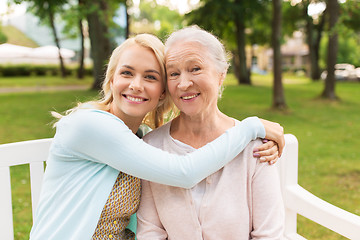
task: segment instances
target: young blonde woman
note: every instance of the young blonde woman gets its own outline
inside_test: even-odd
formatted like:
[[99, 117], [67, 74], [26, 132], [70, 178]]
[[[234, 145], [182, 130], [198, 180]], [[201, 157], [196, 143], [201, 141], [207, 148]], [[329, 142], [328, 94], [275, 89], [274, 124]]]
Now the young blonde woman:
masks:
[[[188, 188], [193, 186], [202, 179], [221, 168], [242, 150], [249, 141], [258, 137], [271, 139], [280, 143], [280, 151], [283, 138], [282, 128], [277, 124], [253, 117], [244, 120], [237, 126], [231, 129], [214, 141], [191, 154], [184, 156], [170, 154], [145, 143], [135, 135], [143, 121], [153, 128], [162, 125], [165, 113], [169, 110], [171, 105], [165, 89], [166, 81], [164, 66], [164, 45], [155, 36], [142, 34], [127, 40], [113, 51], [109, 61], [101, 99], [81, 104], [77, 107], [68, 111], [56, 124], [56, 131], [49, 155], [39, 204], [30, 236], [33, 240], [50, 239], [54, 240], [75, 239], [134, 239], [134, 233], [126, 229], [131, 215], [137, 211], [140, 198], [140, 178], [159, 183]], [[276, 158], [273, 153], [269, 158]]]

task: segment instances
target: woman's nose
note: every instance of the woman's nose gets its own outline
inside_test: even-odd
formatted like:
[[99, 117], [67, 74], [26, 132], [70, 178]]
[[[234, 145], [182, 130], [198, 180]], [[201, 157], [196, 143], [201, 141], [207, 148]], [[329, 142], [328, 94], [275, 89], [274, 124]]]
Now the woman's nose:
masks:
[[139, 91], [143, 91], [143, 85], [141, 79], [141, 77], [139, 76], [135, 76], [137, 77], [134, 77], [130, 83], [129, 88], [134, 91], [139, 92]]
[[193, 85], [193, 82], [188, 76], [182, 75], [180, 77], [180, 83], [178, 84], [178, 88], [181, 90], [186, 90]]

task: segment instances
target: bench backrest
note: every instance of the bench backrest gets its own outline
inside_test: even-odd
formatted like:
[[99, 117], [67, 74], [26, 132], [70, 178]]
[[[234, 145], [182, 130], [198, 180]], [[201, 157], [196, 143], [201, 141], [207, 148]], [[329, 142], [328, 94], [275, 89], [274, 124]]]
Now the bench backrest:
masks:
[[[279, 169], [279, 173], [286, 214], [285, 227], [285, 237], [288, 239], [305, 239], [297, 233], [297, 214], [302, 215], [342, 235], [351, 239], [360, 239], [360, 216], [347, 212], [320, 199], [298, 185], [298, 143], [296, 137], [290, 134], [285, 134], [286, 146], [282, 158], [277, 164]], [[42, 139], [38, 140], [28, 141], [0, 145], [0, 190], [1, 194], [0, 201], [0, 240], [14, 240], [12, 208], [10, 173], [10, 167], [15, 165], [30, 164], [30, 177], [31, 189], [32, 209], [33, 217], [38, 203], [41, 187], [44, 169], [44, 164], [47, 158], [52, 139]], [[130, 226], [133, 231], [136, 227], [136, 222], [133, 217]]]
[[42, 182], [44, 170], [44, 164], [48, 156], [49, 149], [52, 139], [39, 139], [41, 140], [36, 140], [21, 142], [0, 145], [0, 191], [1, 195], [0, 200], [0, 239], [5, 240], [10, 240], [14, 239], [12, 206], [11, 191], [10, 167], [13, 166], [25, 164], [29, 164], [30, 168], [30, 182], [31, 188], [32, 210], [33, 217], [38, 203]]
[[286, 144], [283, 155], [277, 164], [279, 168], [281, 185], [286, 214], [285, 225], [285, 237], [288, 239], [305, 239], [297, 233], [297, 213], [337, 233], [350, 239], [360, 239], [360, 216], [351, 213], [337, 207], [317, 197], [303, 188], [298, 183], [298, 142], [295, 136], [290, 134], [285, 134]]

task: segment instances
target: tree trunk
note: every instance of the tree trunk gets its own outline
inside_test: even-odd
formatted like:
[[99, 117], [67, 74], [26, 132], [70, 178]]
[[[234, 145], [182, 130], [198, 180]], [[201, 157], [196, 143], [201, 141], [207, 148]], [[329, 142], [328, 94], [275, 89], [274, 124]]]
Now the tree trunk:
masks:
[[84, 44], [84, 36], [82, 20], [81, 18], [79, 21], [79, 24], [80, 35], [81, 47], [80, 52], [79, 67], [77, 72], [77, 76], [79, 79], [83, 79], [84, 77], [84, 51], [85, 53]]
[[[79, 63], [79, 67], [77, 71], [77, 75], [78, 79], [80, 79], [84, 78], [84, 56], [85, 52], [84, 43], [84, 33], [83, 24], [82, 19], [83, 21], [83, 16], [80, 12], [79, 14], [79, 21], [78, 25], [80, 33], [80, 46], [81, 44]], [[84, 7], [84, 3], [83, 0], [78, 0], [78, 4], [80, 9]]]
[[105, 73], [105, 65], [111, 53], [111, 46], [108, 29], [108, 24], [105, 18], [108, 9], [105, 0], [91, 0], [90, 3], [99, 7], [95, 10], [87, 14], [87, 18], [89, 27], [89, 34], [91, 46], [91, 57], [93, 60], [93, 71], [94, 81], [91, 89], [101, 89], [102, 83], [104, 79]]
[[274, 76], [273, 95], [273, 107], [279, 109], [284, 109], [287, 107], [285, 101], [284, 92], [282, 82], [282, 64], [281, 45], [281, 35], [282, 13], [282, 0], [272, 0], [273, 8], [272, 32], [273, 59], [273, 72]]
[[307, 18], [306, 23], [307, 37], [307, 42], [309, 47], [310, 69], [310, 78], [314, 81], [316, 81], [320, 79], [321, 71], [320, 72], [319, 59], [320, 43], [322, 35], [324, 24], [324, 16], [320, 17], [320, 22], [316, 25], [314, 25], [312, 17], [307, 16], [308, 5], [304, 8], [305, 13], [303, 14], [308, 17]]
[[130, 17], [128, 11], [129, 5], [127, 0], [125, 0], [126, 17], [126, 30], [125, 34], [126, 34], [125, 38], [128, 39], [130, 35]]
[[316, 34], [313, 46], [314, 50], [313, 48], [315, 60], [315, 62], [312, 79], [315, 80], [321, 79], [320, 78], [321, 74], [321, 70], [319, 65], [320, 53], [320, 44], [323, 32], [325, 21], [324, 22], [325, 17], [324, 16], [326, 12], [326, 11], [322, 14], [324, 14], [321, 18], [320, 16], [320, 20], [319, 24], [314, 26], [316, 30], [315, 32]]
[[[313, 80], [318, 80], [316, 74], [317, 69], [316, 68], [318, 67], [315, 49], [315, 43], [314, 39], [316, 34], [314, 28], [312, 17], [306, 15], [306, 22], [307, 42], [309, 49], [310, 70], [310, 78]], [[305, 8], [306, 10], [307, 13], [307, 8]]]
[[320, 35], [322, 34], [318, 32], [314, 33], [316, 34], [315, 40], [313, 39], [312, 38], [313, 42], [311, 46], [311, 50], [310, 51], [312, 52], [311, 61], [311, 74], [310, 76], [313, 81], [317, 81], [320, 80], [321, 72], [319, 64], [319, 60], [320, 42], [320, 38], [322, 37], [318, 37], [319, 33]]
[[[251, 82], [249, 74], [247, 69], [246, 56], [246, 52], [245, 31], [245, 23], [244, 25], [245, 19], [244, 14], [236, 14], [235, 20], [236, 32], [237, 49], [237, 53], [239, 60], [238, 71], [239, 75], [238, 80], [239, 84], [246, 84], [251, 85]], [[240, 0], [236, 1], [238, 4], [242, 4]], [[242, 12], [245, 13], [245, 11]]]
[[48, 11], [50, 24], [52, 29], [53, 34], [55, 43], [58, 49], [60, 65], [61, 76], [64, 78], [67, 76], [66, 71], [64, 63], [60, 50], [61, 49], [59, 40], [57, 34], [55, 25], [54, 20], [54, 15], [50, 6], [49, 5]]
[[250, 77], [252, 73], [253, 66], [255, 66], [254, 62], [255, 52], [254, 44], [250, 43], [252, 44], [250, 45], [251, 47], [250, 54], [249, 58], [250, 56], [250, 67], [248, 69], [248, 73]]
[[238, 55], [237, 50], [236, 51], [232, 51], [232, 67], [234, 74], [236, 78], [236, 79], [240, 79], [240, 73], [239, 68], [240, 68], [239, 66], [240, 64]]
[[329, 33], [330, 31], [329, 38], [328, 46], [327, 67], [327, 76], [325, 82], [325, 86], [321, 96], [328, 99], [333, 100], [337, 99], [335, 92], [335, 81], [336, 83], [335, 74], [335, 66], [337, 58], [338, 44], [338, 34], [335, 28], [339, 17], [339, 5], [337, 0], [328, 0], [327, 2], [329, 25]]

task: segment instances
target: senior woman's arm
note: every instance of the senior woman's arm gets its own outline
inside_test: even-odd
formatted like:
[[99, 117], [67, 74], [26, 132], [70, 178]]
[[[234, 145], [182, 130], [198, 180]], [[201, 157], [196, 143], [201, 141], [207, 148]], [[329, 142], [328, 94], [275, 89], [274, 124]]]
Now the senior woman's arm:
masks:
[[70, 153], [86, 160], [106, 164], [122, 172], [150, 181], [173, 186], [191, 188], [203, 179], [221, 168], [243, 150], [250, 141], [259, 137], [265, 137], [265, 130], [258, 118], [248, 118], [229, 130], [212, 142], [190, 154], [182, 156], [171, 154], [151, 146], [136, 137], [120, 119], [110, 113], [98, 110], [79, 110], [62, 119], [58, 122], [56, 136], [57, 142]]
[[279, 178], [277, 170], [278, 168], [257, 162], [251, 185], [252, 199], [252, 220], [253, 218], [252, 226], [252, 230], [250, 234], [252, 240], [263, 239], [282, 239], [282, 236], [284, 228], [284, 208], [280, 186]]

